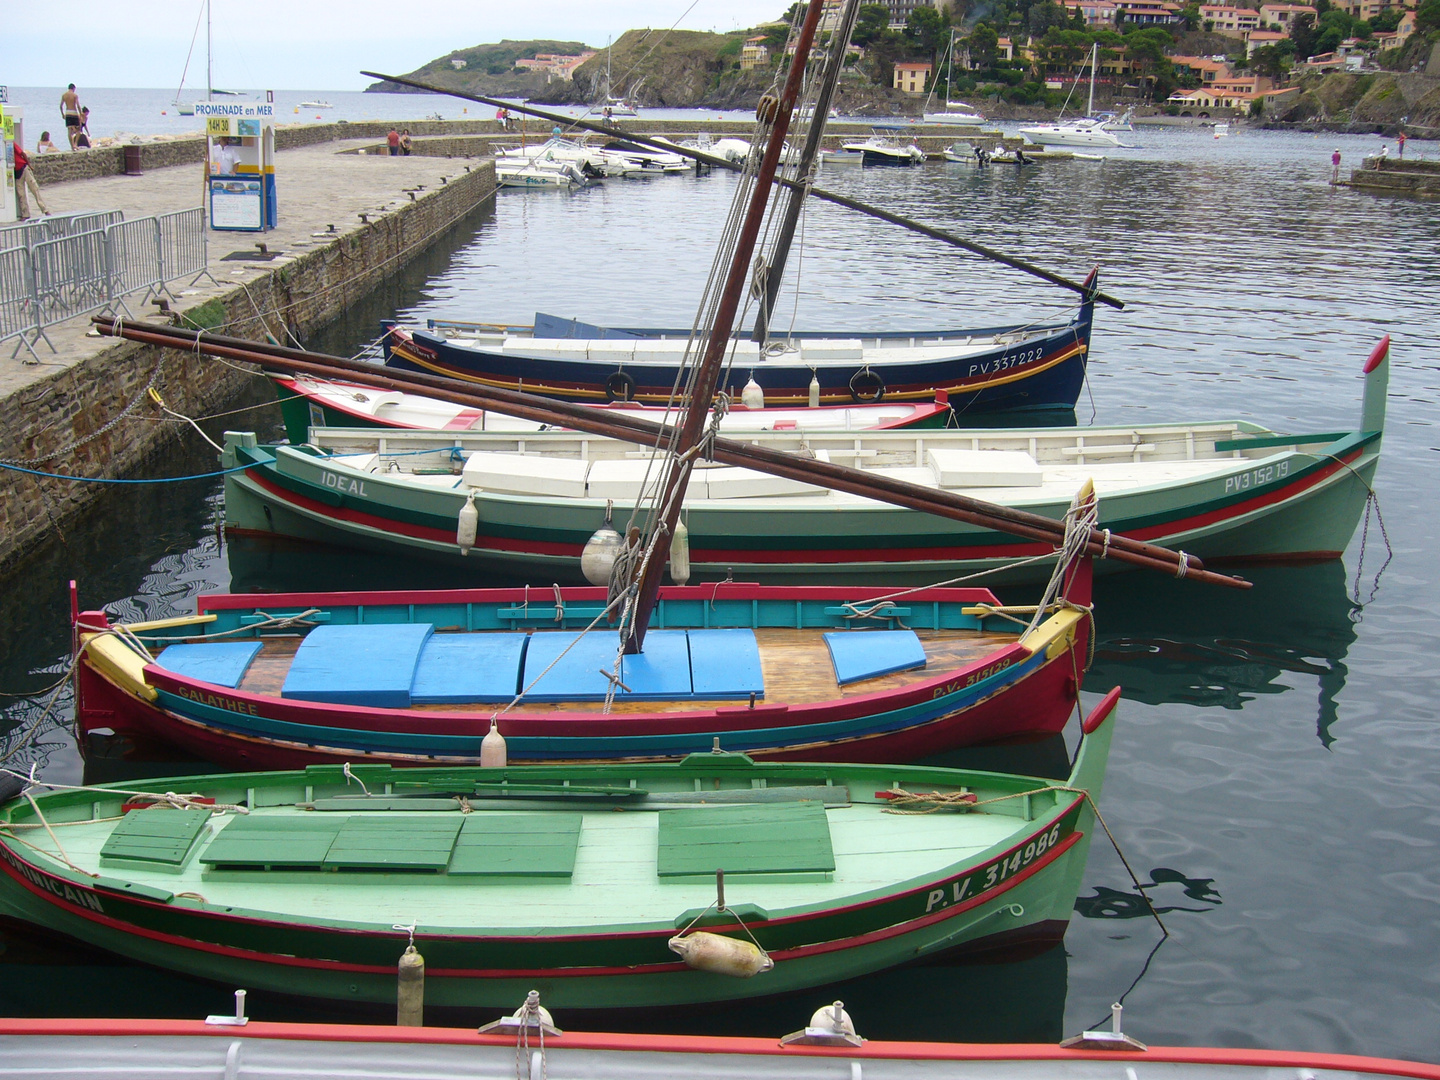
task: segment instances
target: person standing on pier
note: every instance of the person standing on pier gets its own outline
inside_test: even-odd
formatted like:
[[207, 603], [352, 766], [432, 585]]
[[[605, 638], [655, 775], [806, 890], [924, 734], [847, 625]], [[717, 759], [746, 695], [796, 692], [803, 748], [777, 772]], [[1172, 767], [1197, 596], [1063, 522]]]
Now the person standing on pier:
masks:
[[1341, 156], [1340, 148], [1336, 148], [1332, 155], [1332, 185], [1338, 184], [1340, 170]]
[[402, 156], [410, 156], [412, 152], [412, 141], [408, 129], [403, 129], [400, 134], [399, 139], [399, 145]]
[[1398, 152], [1398, 157], [1403, 160], [1405, 147], [1407, 137], [1402, 130], [1397, 136]]
[[77, 140], [81, 126], [81, 108], [76, 90], [75, 84], [71, 83], [66, 91], [62, 93], [60, 101], [60, 109], [62, 113], [71, 150], [75, 150], [77, 146]]
[[41, 214], [46, 216], [50, 213], [40, 194], [39, 187], [29, 166], [29, 160], [18, 141], [13, 146], [17, 207], [19, 220], [25, 220], [31, 216], [28, 205], [26, 192], [27, 186]]
[[393, 127], [388, 131], [386, 139], [389, 152], [389, 156], [399, 156], [400, 146], [400, 136], [398, 131]]

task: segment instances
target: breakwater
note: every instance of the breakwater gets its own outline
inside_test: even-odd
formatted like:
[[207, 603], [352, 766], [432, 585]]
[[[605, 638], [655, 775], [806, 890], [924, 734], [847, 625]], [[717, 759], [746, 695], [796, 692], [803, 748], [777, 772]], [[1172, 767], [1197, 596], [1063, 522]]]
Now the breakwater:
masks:
[[[92, 503], [104, 485], [68, 479], [107, 480], [131, 476], [172, 447], [185, 418], [210, 414], [243, 390], [254, 376], [248, 369], [212, 362], [187, 353], [84, 336], [88, 321], [82, 316], [49, 330], [60, 350], [34, 366], [7, 359], [0, 373], [0, 459], [11, 466], [0, 489], [0, 575], [11, 575], [35, 546], [60, 532]], [[396, 197], [397, 172], [358, 168], [336, 171], [332, 146], [309, 151], [310, 159], [281, 158], [280, 167], [291, 200], [283, 204], [284, 233], [251, 234], [275, 251], [258, 252], [254, 240], [234, 234], [211, 234], [207, 287], [184, 288], [173, 312], [196, 324], [254, 340], [299, 338], [313, 332], [448, 233], [455, 223], [491, 198], [495, 189], [493, 166], [481, 162], [420, 183], [414, 180]], [[129, 180], [96, 177], [58, 186], [48, 199], [98, 205], [117, 198], [115, 185]], [[248, 248], [256, 262], [232, 261], [246, 251], [221, 254], [231, 245]], [[185, 169], [179, 183], [180, 197], [193, 201]], [[433, 164], [411, 163], [407, 179]], [[168, 150], [185, 145], [178, 141], [155, 146]]]

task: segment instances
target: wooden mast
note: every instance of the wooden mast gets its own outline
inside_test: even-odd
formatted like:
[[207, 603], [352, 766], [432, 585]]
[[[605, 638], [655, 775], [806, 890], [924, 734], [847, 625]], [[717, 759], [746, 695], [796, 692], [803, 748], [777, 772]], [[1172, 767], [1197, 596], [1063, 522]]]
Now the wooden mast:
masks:
[[791, 66], [777, 106], [769, 96], [761, 98], [760, 110], [775, 109], [769, 143], [758, 170], [746, 215], [739, 232], [725, 284], [707, 337], [704, 355], [697, 367], [693, 389], [671, 453], [665, 483], [656, 509], [661, 519], [655, 526], [650, 551], [642, 562], [628, 635], [622, 628], [625, 653], [639, 653], [657, 596], [694, 461], [691, 450], [698, 446], [709, 413], [743, 292], [748, 283], [751, 257], [764, 219], [773, 182], [824, 1], [810, 0], [796, 44]]
[[832, 35], [807, 135], [795, 173], [805, 187], [791, 187], [783, 218], [771, 251], [770, 263], [766, 270], [764, 295], [759, 304], [752, 340], [763, 342], [768, 338], [769, 324], [781, 286], [791, 244], [809, 192], [808, 188], [828, 117], [834, 91], [858, 14], [859, 0], [846, 0], [839, 24]]

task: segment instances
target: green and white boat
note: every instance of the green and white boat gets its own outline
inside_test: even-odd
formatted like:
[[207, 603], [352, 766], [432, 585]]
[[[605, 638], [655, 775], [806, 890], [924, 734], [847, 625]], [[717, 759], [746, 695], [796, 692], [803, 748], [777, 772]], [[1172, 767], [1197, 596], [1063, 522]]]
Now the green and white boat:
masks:
[[[1363, 406], [1353, 430], [1283, 435], [1243, 419], [1130, 426], [924, 431], [760, 431], [741, 436], [758, 449], [853, 467], [879, 482], [895, 480], [1061, 520], [1081, 483], [1093, 478], [1101, 529], [1187, 552], [1209, 562], [1311, 562], [1340, 557], [1359, 522], [1380, 457], [1389, 367], [1387, 337], [1365, 364]], [[664, 474], [645, 447], [572, 431], [521, 433], [312, 428], [305, 445], [262, 445], [249, 433], [226, 434], [226, 528], [241, 535], [281, 536], [402, 555], [534, 581], [578, 582], [583, 549], [613, 504], [622, 521], [631, 506], [645, 507]], [[961, 573], [1006, 568], [1004, 580], [1045, 579], [1049, 568], [1038, 561], [1013, 567], [1016, 561], [1049, 555], [1052, 545], [795, 479], [719, 463], [697, 467], [684, 500], [692, 581], [739, 580], [790, 584], [929, 583]], [[460, 519], [471, 499], [478, 518], [472, 543], [461, 545]]]
[[784, 994], [956, 951], [997, 950], [1062, 938], [1081, 882], [1110, 742], [1116, 689], [1087, 717], [1070, 776], [1064, 780], [919, 766], [758, 763], [735, 753], [694, 754], [677, 764], [425, 769], [323, 765], [296, 772], [219, 775], [148, 782], [147, 787], [39, 784], [0, 807], [0, 910], [131, 959], [253, 990], [374, 1003], [395, 1001], [397, 963], [411, 938], [426, 960], [426, 1004], [505, 1008], [537, 989], [548, 1005], [569, 1008], [652, 1007]]

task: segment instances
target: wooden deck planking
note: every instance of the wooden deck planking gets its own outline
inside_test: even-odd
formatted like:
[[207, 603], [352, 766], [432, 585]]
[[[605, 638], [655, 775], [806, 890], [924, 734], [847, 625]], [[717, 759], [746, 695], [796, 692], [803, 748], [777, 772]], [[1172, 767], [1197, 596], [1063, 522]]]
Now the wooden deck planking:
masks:
[[[927, 668], [887, 675], [838, 687], [822, 631], [787, 628], [763, 628], [756, 630], [766, 688], [765, 701], [800, 704], [837, 700], [884, 690], [899, 689], [982, 659], [1017, 639], [1015, 634], [972, 630], [917, 631], [927, 656]], [[279, 695], [300, 640], [299, 636], [267, 639], [238, 688], [249, 693]], [[610, 712], [616, 715], [643, 713], [693, 711], [728, 703], [717, 699], [685, 699], [677, 700], [615, 701]], [[602, 703], [595, 701], [519, 704], [511, 713], [539, 715], [595, 712]], [[416, 710], [467, 713], [488, 718], [495, 708], [494, 704], [417, 705]]]

